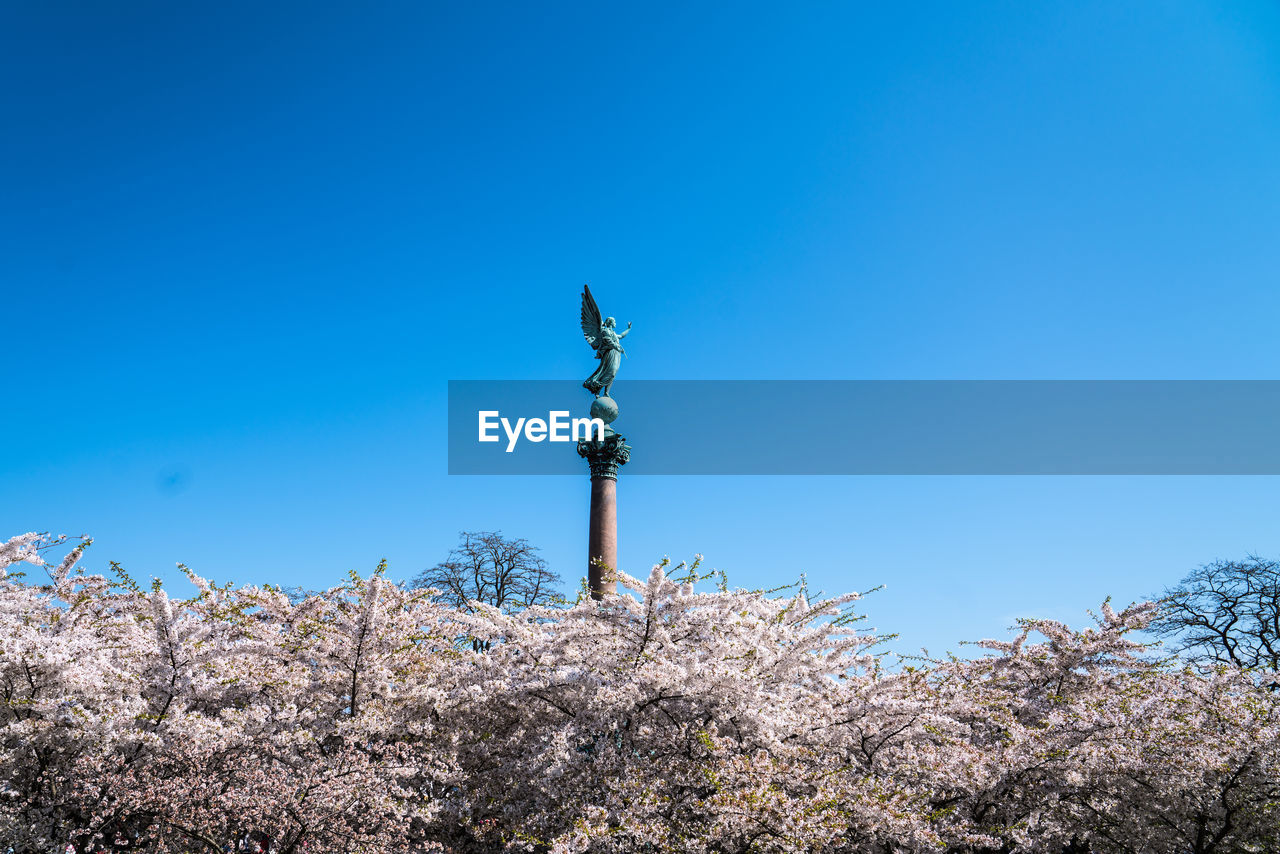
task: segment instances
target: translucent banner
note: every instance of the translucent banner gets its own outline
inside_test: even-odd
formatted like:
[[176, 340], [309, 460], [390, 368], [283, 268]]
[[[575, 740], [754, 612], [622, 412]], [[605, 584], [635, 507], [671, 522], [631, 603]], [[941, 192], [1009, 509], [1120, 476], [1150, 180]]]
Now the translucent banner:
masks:
[[[620, 412], [610, 426], [633, 448], [624, 475], [786, 475], [915, 474], [919, 475], [1280, 474], [1280, 381], [627, 381], [612, 390]], [[450, 474], [585, 474], [587, 465], [577, 454], [577, 441], [589, 428], [593, 439], [604, 425], [588, 423], [591, 397], [576, 381], [451, 381], [449, 385], [448, 462]]]

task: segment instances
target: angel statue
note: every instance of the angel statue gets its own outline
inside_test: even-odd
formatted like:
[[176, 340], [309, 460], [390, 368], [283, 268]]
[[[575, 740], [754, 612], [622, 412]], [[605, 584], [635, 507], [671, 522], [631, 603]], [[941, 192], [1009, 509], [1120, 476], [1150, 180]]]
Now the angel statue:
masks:
[[595, 351], [600, 364], [583, 384], [597, 398], [603, 397], [608, 398], [611, 386], [616, 378], [622, 356], [625, 352], [619, 340], [628, 335], [632, 324], [628, 322], [626, 330], [616, 331], [614, 317], [607, 317], [602, 320], [600, 311], [588, 287], [584, 285], [581, 307], [581, 328], [585, 338]]

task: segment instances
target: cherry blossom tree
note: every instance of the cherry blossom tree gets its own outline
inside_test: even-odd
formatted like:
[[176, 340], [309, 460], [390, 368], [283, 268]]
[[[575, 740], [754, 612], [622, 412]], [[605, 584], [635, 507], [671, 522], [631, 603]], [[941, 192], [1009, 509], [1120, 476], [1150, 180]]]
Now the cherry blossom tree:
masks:
[[1156, 606], [1103, 607], [1091, 626], [1079, 630], [1047, 620], [1025, 620], [1012, 639], [982, 641], [980, 657], [890, 662], [873, 634], [861, 630], [860, 596], [813, 597], [802, 587], [770, 592], [704, 586], [697, 566], [658, 565], [643, 579], [620, 574], [621, 594], [562, 607], [499, 608], [477, 601], [447, 604], [436, 590], [406, 587], [386, 579], [385, 566], [329, 590], [292, 596], [277, 587], [216, 585], [187, 570], [195, 595], [174, 599], [159, 584], [141, 585], [117, 567], [112, 579], [79, 568], [88, 541], [26, 534], [0, 546], [0, 850], [210, 852], [606, 852], [907, 854], [1260, 852], [1280, 850], [1280, 699], [1256, 673], [1224, 662], [1212, 669], [1186, 667], [1137, 641]]
[[[190, 600], [172, 600], [157, 586], [147, 592], [128, 579], [113, 585], [101, 576], [70, 573], [71, 559], [52, 572], [52, 584], [36, 586], [0, 580], [0, 678], [6, 702], [0, 770], [0, 841], [21, 852], [69, 842], [82, 851], [135, 847], [166, 851], [218, 851], [245, 838], [279, 850], [402, 851], [416, 824], [431, 819], [435, 787], [451, 784], [447, 750], [438, 753], [428, 708], [445, 681], [434, 672], [458, 656], [451, 637], [437, 633], [442, 609], [374, 574], [295, 605], [275, 589], [218, 587], [190, 574], [200, 593]], [[34, 562], [31, 540], [8, 543], [5, 555]]]

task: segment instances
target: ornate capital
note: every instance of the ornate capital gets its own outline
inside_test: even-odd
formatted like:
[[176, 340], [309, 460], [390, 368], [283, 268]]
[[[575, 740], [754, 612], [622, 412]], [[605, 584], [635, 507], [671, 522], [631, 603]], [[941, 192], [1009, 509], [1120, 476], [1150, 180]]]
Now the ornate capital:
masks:
[[631, 449], [621, 434], [610, 433], [601, 440], [588, 440], [580, 439], [577, 444], [577, 453], [588, 460], [592, 479], [604, 478], [617, 480], [618, 467], [628, 462]]

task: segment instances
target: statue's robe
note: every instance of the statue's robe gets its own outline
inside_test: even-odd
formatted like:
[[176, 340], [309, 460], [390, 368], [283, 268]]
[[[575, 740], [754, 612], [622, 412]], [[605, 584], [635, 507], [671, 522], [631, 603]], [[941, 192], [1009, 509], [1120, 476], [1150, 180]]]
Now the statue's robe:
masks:
[[615, 331], [606, 327], [601, 330], [599, 346], [597, 353], [600, 363], [596, 370], [592, 374], [582, 385], [594, 394], [598, 394], [603, 390], [609, 389], [616, 377], [619, 368], [622, 355], [622, 350], [619, 337]]

